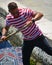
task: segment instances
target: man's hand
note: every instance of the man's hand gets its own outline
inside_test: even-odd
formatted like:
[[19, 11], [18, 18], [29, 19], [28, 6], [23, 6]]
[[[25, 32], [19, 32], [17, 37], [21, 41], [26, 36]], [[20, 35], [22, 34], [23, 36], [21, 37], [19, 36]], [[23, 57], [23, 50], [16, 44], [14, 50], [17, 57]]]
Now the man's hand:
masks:
[[2, 30], [2, 35], [1, 40], [7, 40], [7, 36], [6, 35], [8, 31], [9, 27], [10, 26], [5, 26]]
[[8, 38], [6, 36], [2, 36], [1, 39], [2, 40], [6, 40]]

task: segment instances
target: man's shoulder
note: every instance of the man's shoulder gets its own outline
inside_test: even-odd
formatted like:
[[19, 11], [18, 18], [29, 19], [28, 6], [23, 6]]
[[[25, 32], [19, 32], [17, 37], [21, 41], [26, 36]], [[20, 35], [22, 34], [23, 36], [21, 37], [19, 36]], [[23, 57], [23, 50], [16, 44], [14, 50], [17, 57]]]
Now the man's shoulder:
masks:
[[14, 17], [10, 14], [12, 13], [8, 13], [6, 17], [7, 20], [9, 20], [13, 18]]
[[30, 8], [19, 8], [19, 12], [20, 11], [28, 10]]
[[23, 13], [24, 12], [31, 11], [31, 9], [29, 8], [22, 8]]

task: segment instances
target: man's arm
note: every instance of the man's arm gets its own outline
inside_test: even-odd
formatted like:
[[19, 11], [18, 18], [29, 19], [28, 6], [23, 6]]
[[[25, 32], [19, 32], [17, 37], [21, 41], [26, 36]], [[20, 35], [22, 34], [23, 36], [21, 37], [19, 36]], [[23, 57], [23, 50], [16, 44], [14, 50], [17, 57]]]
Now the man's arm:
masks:
[[32, 18], [33, 16], [32, 20], [36, 21], [41, 19], [43, 16], [43, 14], [39, 12], [35, 13], [37, 14], [33, 14]]
[[6, 35], [8, 31], [9, 27], [10, 26], [5, 26], [2, 30], [2, 35], [1, 39], [4, 40], [6, 39]]
[[7, 34], [9, 27], [10, 26], [5, 26], [2, 30], [2, 36], [5, 36]]
[[[39, 12], [35, 12], [37, 13], [33, 12], [32, 16], [32, 20], [27, 22], [26, 21], [26, 25], [31, 25], [33, 23], [38, 20], [40, 20], [43, 16], [43, 14]], [[29, 23], [30, 23], [31, 24], [29, 24]]]

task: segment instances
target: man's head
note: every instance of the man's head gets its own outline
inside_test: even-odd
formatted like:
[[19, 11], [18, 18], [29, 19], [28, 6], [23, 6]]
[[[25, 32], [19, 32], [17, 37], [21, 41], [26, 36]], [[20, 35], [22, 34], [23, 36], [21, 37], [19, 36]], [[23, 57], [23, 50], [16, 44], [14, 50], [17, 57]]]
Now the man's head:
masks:
[[8, 9], [11, 14], [15, 16], [18, 16], [19, 13], [17, 4], [14, 2], [12, 2], [8, 4]]

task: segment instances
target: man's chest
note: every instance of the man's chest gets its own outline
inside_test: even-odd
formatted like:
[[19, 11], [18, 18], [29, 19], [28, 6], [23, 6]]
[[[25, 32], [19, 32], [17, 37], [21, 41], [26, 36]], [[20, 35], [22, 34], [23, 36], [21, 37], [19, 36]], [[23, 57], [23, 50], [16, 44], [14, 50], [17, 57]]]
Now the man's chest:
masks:
[[27, 15], [23, 13], [19, 15], [21, 16], [17, 17], [19, 18], [15, 18], [12, 24], [14, 26], [19, 28], [23, 27], [26, 23], [26, 22], [30, 20], [30, 17]]

